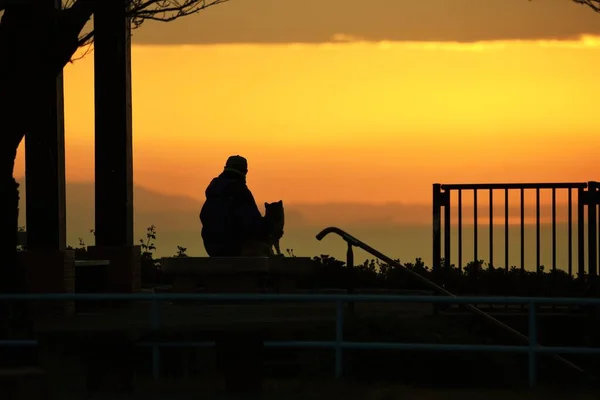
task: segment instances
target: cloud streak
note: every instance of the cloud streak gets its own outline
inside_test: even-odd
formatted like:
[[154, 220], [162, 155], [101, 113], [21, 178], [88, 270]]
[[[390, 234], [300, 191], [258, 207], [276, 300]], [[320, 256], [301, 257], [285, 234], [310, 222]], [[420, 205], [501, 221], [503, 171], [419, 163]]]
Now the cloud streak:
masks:
[[[213, 43], [168, 45], [170, 44], [145, 45], [137, 43], [133, 45], [140, 51], [148, 50], [155, 47], [181, 48], [192, 49], [202, 47], [220, 46], [221, 48], [242, 49], [249, 51], [267, 46], [276, 48], [299, 49], [317, 48], [325, 51], [344, 47], [365, 48], [371, 48], [375, 47], [382, 50], [392, 50], [396, 49], [403, 50], [432, 51], [463, 52], [484, 52], [518, 48], [519, 46], [528, 47], [534, 46], [542, 48], [571, 49], [600, 49], [600, 34], [594, 35], [586, 34], [563, 39], [521, 39], [483, 40], [470, 42], [448, 41], [406, 41], [370, 40], [340, 33], [333, 36], [327, 41], [319, 43], [303, 42], [277, 43], [227, 43], [219, 44]], [[80, 49], [78, 54], [83, 55], [87, 49]]]
[[292, 1], [270, 0], [233, 0], [227, 3], [168, 24], [150, 21], [135, 33], [134, 41], [139, 44], [194, 44], [227, 43], [319, 43], [334, 41], [415, 41], [472, 42], [496, 40], [523, 40], [544, 39], [567, 40], [587, 34], [600, 34], [599, 15], [588, 8], [567, 0], [505, 0], [494, 2], [478, 0], [430, 0], [426, 1], [408, 0], [316, 0]]
[[326, 46], [331, 44], [372, 45], [374, 44], [386, 49], [394, 47], [408, 49], [441, 51], [476, 51], [474, 52], [500, 50], [505, 49], [509, 46], [525, 46], [536, 45], [540, 47], [551, 48], [583, 49], [596, 48], [600, 48], [600, 35], [583, 35], [566, 39], [524, 39], [502, 40], [486, 40], [470, 42], [444, 41], [371, 41], [353, 37], [350, 35], [339, 34], [330, 42], [322, 44]]

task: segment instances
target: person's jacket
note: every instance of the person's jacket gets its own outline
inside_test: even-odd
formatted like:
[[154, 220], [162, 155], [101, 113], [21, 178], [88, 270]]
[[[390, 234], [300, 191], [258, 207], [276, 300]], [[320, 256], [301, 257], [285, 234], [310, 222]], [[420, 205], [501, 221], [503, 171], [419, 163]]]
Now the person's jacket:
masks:
[[213, 179], [205, 191], [206, 199], [200, 213], [200, 220], [202, 224], [202, 237], [206, 251], [209, 255], [234, 256], [241, 252], [242, 243], [245, 238], [252, 237], [263, 237], [265, 233], [263, 218], [252, 194], [246, 184], [245, 176], [232, 171], [225, 171]]

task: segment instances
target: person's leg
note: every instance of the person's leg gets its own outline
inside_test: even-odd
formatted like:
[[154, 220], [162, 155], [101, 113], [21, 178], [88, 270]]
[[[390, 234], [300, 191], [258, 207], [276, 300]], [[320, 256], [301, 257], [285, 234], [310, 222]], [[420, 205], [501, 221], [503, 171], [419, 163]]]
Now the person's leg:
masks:
[[220, 245], [212, 247], [210, 253], [207, 248], [208, 257], [238, 257], [242, 255], [242, 248], [234, 243], [226, 242], [228, 243], [220, 243]]
[[220, 250], [209, 253], [209, 257], [237, 257], [241, 256], [241, 251], [240, 251], [236, 249], [227, 248], [223, 249], [220, 249]]

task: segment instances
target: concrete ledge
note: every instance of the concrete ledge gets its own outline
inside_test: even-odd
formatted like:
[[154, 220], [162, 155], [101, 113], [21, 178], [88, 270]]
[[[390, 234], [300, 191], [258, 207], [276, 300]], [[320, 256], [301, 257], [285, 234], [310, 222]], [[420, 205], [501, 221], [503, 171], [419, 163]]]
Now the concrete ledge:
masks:
[[165, 274], [174, 275], [186, 275], [195, 276], [219, 274], [231, 274], [247, 272], [268, 272], [274, 274], [309, 275], [313, 270], [312, 258], [306, 257], [271, 257], [171, 257], [163, 257], [161, 260], [161, 265]]
[[298, 278], [312, 274], [313, 268], [312, 260], [307, 257], [295, 257], [291, 258], [277, 257], [164, 257], [160, 259], [163, 272], [173, 277], [173, 290], [180, 293], [195, 292], [201, 284], [206, 292], [239, 292], [249, 293], [262, 292], [269, 289], [281, 293], [289, 293], [295, 289]]
[[222, 274], [232, 274], [246, 272], [268, 272], [269, 268], [269, 258], [265, 257], [168, 257], [163, 257], [161, 260], [161, 265], [164, 273], [170, 275], [177, 275], [196, 276]]
[[269, 259], [269, 271], [274, 274], [299, 275], [310, 275], [314, 269], [312, 259], [309, 257], [275, 257]]
[[312, 259], [308, 257], [291, 257], [287, 258], [283, 257], [270, 258], [270, 273], [269, 275], [271, 284], [274, 290], [279, 293], [293, 293], [297, 288], [299, 280], [313, 274], [314, 268]]

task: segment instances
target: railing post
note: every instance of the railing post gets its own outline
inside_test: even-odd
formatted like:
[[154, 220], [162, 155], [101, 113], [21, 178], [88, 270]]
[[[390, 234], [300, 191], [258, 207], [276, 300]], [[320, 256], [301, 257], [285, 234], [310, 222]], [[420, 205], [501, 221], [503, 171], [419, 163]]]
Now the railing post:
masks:
[[493, 209], [493, 189], [490, 189], [489, 192], [489, 262], [489, 268], [492, 269], [494, 268], [494, 232]]
[[540, 210], [541, 206], [540, 201], [540, 188], [536, 188], [536, 215], [535, 219], [536, 223], [536, 273], [539, 278], [541, 270], [541, 239], [540, 216]]
[[556, 247], [557, 245], [556, 220], [557, 209], [556, 211], [556, 190], [554, 187], [552, 190], [552, 226], [551, 224], [552, 232], [552, 269], [553, 277], [556, 272], [556, 262], [557, 254], [556, 256], [557, 251]]
[[[600, 213], [600, 182], [593, 182], [594, 190], [592, 197], [594, 206], [596, 208], [597, 218]], [[597, 237], [597, 242], [593, 245], [596, 246], [597, 256], [600, 257], [600, 224], [598, 224], [596, 233]], [[600, 270], [600, 259], [598, 259], [598, 267]]]
[[568, 189], [568, 273], [571, 278], [572, 276], [573, 253], [572, 250], [572, 238], [573, 234], [572, 229], [572, 189]]
[[525, 275], [525, 236], [524, 207], [525, 195], [524, 188], [521, 187], [520, 190], [520, 265], [521, 275]]
[[344, 319], [344, 305], [342, 300], [338, 300], [336, 304], [336, 334], [335, 357], [335, 375], [336, 379], [341, 379], [343, 373], [342, 358], [343, 331]]
[[441, 184], [433, 184], [433, 250], [432, 271], [437, 272], [440, 265], [441, 259], [441, 209], [442, 199]]
[[588, 212], [588, 273], [590, 274], [591, 278], [595, 280], [598, 272], [597, 259], [597, 212], [596, 207], [597, 203], [596, 182], [588, 182], [587, 198]]
[[[347, 242], [347, 258], [346, 262], [347, 268], [348, 279], [347, 294], [354, 294], [355, 284], [355, 277], [354, 260], [353, 245], [349, 242]], [[354, 313], [355, 304], [351, 300], [348, 304], [349, 311]]]
[[530, 300], [528, 307], [529, 343], [529, 349], [528, 353], [529, 363], [529, 385], [530, 389], [534, 389], [536, 385], [537, 375], [536, 355], [537, 339], [536, 308], [535, 300]]
[[462, 189], [458, 189], [458, 268], [461, 272], [462, 270]]
[[447, 278], [449, 275], [451, 263], [451, 221], [450, 196], [451, 190], [447, 190], [442, 193], [441, 199], [444, 210], [444, 276], [444, 283], [446, 283]]
[[474, 242], [473, 244], [474, 248], [474, 252], [473, 261], [477, 264], [479, 260], [478, 253], [478, 196], [478, 192], [476, 187], [473, 191], [474, 208], [473, 211], [473, 222]]
[[[593, 197], [593, 202], [595, 209], [597, 206], [597, 217], [599, 213], [600, 215], [600, 182], [595, 182], [593, 183], [594, 189]], [[596, 236], [597, 234], [597, 243], [593, 244], [596, 248], [598, 258], [599, 257], [600, 257], [600, 222], [597, 227]], [[598, 262], [598, 267], [600, 270], [600, 258], [599, 258], [597, 262]]]
[[578, 278], [581, 282], [585, 282], [585, 267], [584, 244], [584, 206], [586, 202], [586, 191], [582, 188], [578, 188], [577, 215], [577, 229], [578, 237], [577, 241], [578, 263]]
[[504, 225], [504, 248], [505, 270], [508, 275], [510, 267], [509, 252], [509, 189], [507, 188], [504, 192], [505, 201], [504, 202], [504, 220], [505, 218]]

